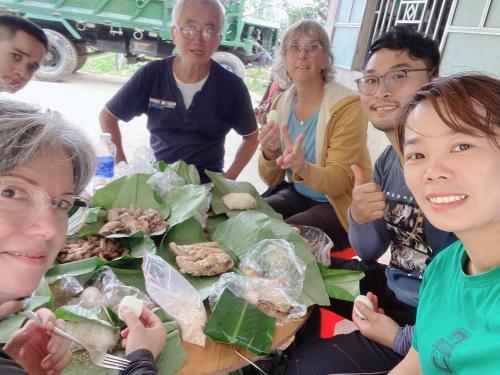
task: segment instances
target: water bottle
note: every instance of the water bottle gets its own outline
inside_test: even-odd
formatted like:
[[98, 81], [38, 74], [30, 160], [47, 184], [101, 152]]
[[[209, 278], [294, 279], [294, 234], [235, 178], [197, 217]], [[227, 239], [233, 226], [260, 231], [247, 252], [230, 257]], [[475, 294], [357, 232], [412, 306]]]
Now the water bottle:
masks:
[[116, 151], [116, 146], [111, 142], [111, 133], [102, 133], [99, 137], [99, 142], [95, 145], [97, 169], [95, 174], [94, 183], [94, 191], [105, 186], [107, 184], [113, 179], [114, 175], [114, 171]]

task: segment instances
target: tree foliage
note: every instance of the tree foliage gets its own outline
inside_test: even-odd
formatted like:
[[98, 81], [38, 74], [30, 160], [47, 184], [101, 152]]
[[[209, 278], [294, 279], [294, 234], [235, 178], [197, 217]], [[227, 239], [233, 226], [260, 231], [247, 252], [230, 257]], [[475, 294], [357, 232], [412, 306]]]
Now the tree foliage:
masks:
[[315, 20], [324, 25], [327, 19], [330, 0], [311, 0], [302, 2], [286, 0], [275, 0], [271, 1], [265, 0], [251, 0], [246, 2], [246, 14], [262, 18], [281, 22], [281, 25], [283, 29], [296, 22], [303, 19], [310, 19]]

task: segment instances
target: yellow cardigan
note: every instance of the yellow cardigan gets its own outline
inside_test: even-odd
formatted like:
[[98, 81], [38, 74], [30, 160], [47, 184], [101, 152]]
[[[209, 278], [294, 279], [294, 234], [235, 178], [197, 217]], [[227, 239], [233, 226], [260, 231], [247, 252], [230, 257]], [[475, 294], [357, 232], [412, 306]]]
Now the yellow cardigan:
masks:
[[[344, 229], [348, 230], [347, 212], [352, 200], [351, 194], [354, 183], [354, 177], [349, 165], [356, 164], [362, 168], [366, 180], [371, 181], [372, 168], [367, 145], [367, 120], [362, 111], [359, 96], [347, 88], [335, 82], [325, 83], [325, 93], [323, 101], [320, 107], [316, 132], [316, 159], [319, 163], [311, 164], [310, 173], [306, 181], [297, 175], [293, 174], [293, 181], [298, 182], [311, 189], [326, 195], [334, 209]], [[286, 171], [277, 166], [275, 160], [266, 160], [261, 152], [259, 159], [259, 173], [263, 181], [269, 186], [276, 186], [284, 180]], [[287, 123], [290, 114], [292, 100], [296, 92], [294, 86], [276, 98], [272, 107], [278, 111], [278, 123]]]

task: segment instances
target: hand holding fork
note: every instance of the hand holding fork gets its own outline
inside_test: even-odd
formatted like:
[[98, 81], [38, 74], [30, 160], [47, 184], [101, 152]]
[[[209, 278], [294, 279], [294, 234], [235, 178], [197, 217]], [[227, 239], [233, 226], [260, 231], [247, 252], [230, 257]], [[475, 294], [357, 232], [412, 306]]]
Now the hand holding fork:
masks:
[[[94, 349], [72, 336], [56, 326], [52, 326], [52, 330], [50, 332], [66, 339], [74, 342], [79, 345], [83, 348], [88, 351], [91, 361], [98, 366], [111, 369], [119, 370], [123, 370], [129, 365], [129, 360]], [[30, 319], [34, 321], [36, 325], [41, 326], [43, 325], [43, 322], [36, 314], [31, 311], [27, 310], [25, 313]], [[69, 344], [69, 341], [63, 340], [64, 341]]]
[[44, 374], [55, 375], [61, 373], [71, 359], [70, 343], [62, 338], [51, 334], [54, 327], [64, 329], [64, 321], [56, 319], [53, 313], [47, 309], [42, 309], [37, 312], [36, 317], [39, 320], [40, 326], [30, 321], [25, 326], [14, 333], [14, 334], [4, 347], [5, 351], [20, 365], [32, 375], [40, 375]]

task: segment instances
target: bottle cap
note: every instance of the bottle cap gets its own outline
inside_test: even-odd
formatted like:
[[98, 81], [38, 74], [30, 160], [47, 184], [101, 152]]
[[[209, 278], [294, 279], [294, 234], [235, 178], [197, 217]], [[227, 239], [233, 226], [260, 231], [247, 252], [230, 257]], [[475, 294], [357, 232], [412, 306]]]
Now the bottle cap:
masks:
[[103, 141], [107, 142], [111, 142], [111, 140], [112, 138], [110, 133], [101, 133], [99, 137], [100, 140]]

